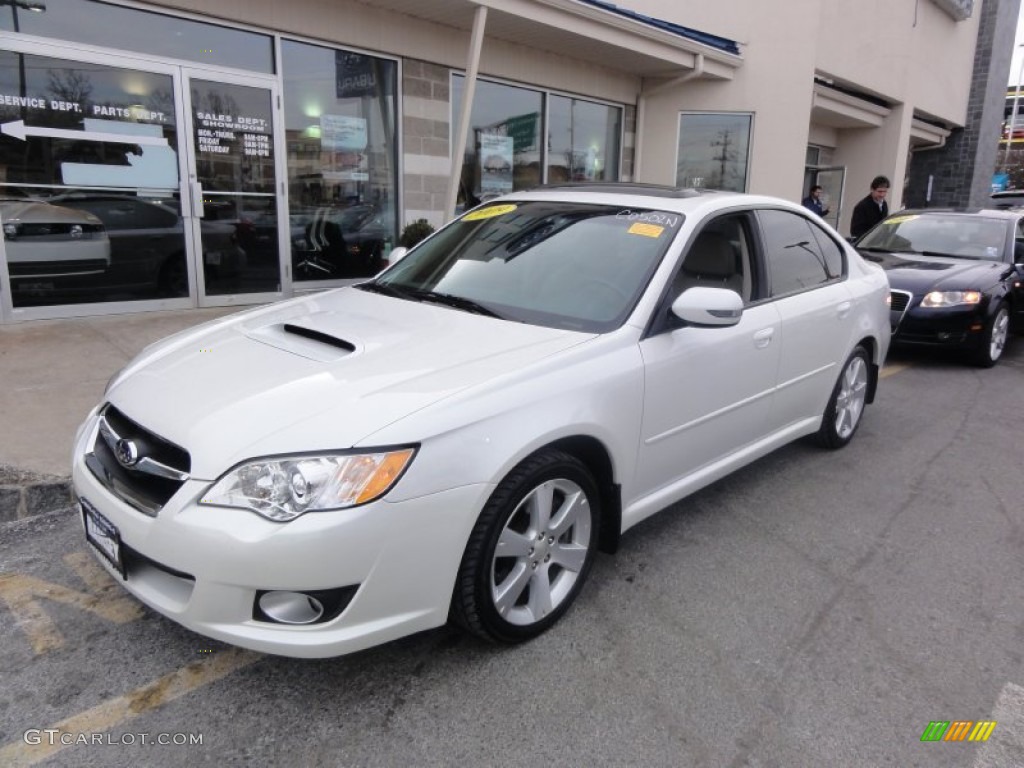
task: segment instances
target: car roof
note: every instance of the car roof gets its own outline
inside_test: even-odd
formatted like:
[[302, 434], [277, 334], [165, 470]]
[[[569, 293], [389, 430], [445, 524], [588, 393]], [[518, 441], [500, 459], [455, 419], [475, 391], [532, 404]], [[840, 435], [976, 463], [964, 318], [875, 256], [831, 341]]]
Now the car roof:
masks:
[[947, 208], [904, 209], [892, 214], [892, 216], [904, 216], [908, 215], [925, 216], [937, 214], [950, 215], [978, 216], [990, 218], [1014, 220], [1020, 218], [1022, 211], [1010, 209], [978, 208], [951, 207]]
[[621, 205], [657, 209], [682, 213], [696, 213], [703, 210], [724, 208], [733, 205], [780, 207], [796, 211], [807, 211], [792, 201], [770, 196], [736, 192], [623, 182], [581, 182], [575, 183], [545, 185], [510, 193], [487, 200], [483, 205], [492, 205], [507, 202], [534, 200], [569, 201], [588, 204]]

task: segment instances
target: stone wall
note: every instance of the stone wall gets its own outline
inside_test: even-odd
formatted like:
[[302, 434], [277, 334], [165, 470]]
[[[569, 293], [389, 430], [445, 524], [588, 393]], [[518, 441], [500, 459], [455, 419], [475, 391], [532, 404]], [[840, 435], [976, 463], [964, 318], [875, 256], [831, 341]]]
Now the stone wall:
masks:
[[[965, 126], [951, 134], [942, 148], [913, 152], [903, 204], [908, 207], [985, 206], [991, 193], [991, 179], [997, 163], [998, 141], [1004, 111], [1006, 87], [1013, 50], [1016, 25], [1021, 0], [985, 0], [981, 5], [978, 42], [976, 47], [972, 83]], [[929, 177], [931, 181], [931, 196], [928, 200]]]
[[447, 187], [451, 168], [450, 149], [451, 138], [450, 77], [449, 68], [425, 62], [407, 59], [403, 63], [403, 165], [404, 219], [402, 226], [421, 218], [427, 219], [435, 228], [444, 223]]

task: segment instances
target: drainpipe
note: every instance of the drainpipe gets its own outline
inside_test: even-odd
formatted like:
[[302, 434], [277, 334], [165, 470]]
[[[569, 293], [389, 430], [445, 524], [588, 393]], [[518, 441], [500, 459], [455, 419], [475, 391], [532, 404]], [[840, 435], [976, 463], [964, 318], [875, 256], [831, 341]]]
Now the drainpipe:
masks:
[[705, 58], [704, 53], [696, 53], [694, 59], [694, 65], [692, 71], [654, 87], [649, 91], [644, 91], [641, 82], [641, 90], [637, 100], [637, 120], [636, 135], [634, 145], [634, 181], [638, 181], [641, 174], [642, 144], [641, 139], [645, 123], [646, 103], [648, 96], [654, 95], [692, 80], [700, 78], [704, 74]]
[[452, 147], [452, 158], [451, 171], [448, 181], [445, 215], [446, 221], [454, 217], [459, 183], [464, 162], [464, 150], [468, 135], [477, 78], [479, 62], [487, 16], [487, 7], [482, 5], [476, 7], [465, 79], [465, 88], [456, 140]]

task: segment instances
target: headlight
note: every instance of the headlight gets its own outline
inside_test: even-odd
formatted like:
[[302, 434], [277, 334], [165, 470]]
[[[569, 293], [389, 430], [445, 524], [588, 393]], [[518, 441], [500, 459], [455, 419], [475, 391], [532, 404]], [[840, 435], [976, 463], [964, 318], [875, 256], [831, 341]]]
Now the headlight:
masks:
[[948, 307], [964, 305], [977, 305], [981, 300], [982, 295], [980, 291], [932, 291], [925, 295], [921, 302], [921, 306], [927, 308], [933, 308]]
[[220, 479], [201, 497], [199, 504], [247, 509], [274, 521], [289, 522], [305, 512], [348, 508], [373, 501], [388, 492], [408, 465], [415, 453], [415, 448], [404, 448], [398, 450], [356, 454], [285, 457], [252, 461], [235, 468]]

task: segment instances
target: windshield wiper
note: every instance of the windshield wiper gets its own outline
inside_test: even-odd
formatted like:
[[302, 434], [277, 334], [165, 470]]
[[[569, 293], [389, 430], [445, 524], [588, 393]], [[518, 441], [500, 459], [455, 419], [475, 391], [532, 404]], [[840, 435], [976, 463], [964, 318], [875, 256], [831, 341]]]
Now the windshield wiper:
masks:
[[975, 257], [928, 250], [923, 250], [921, 251], [910, 252], [916, 255], [931, 257], [955, 258], [960, 259], [964, 258], [971, 259], [977, 258]]
[[471, 299], [455, 295], [432, 291], [420, 290], [410, 290], [409, 294], [420, 301], [436, 303], [473, 313], [496, 318], [504, 319], [502, 315], [487, 307]]
[[468, 298], [445, 293], [426, 290], [399, 287], [389, 283], [371, 281], [355, 285], [358, 289], [390, 296], [407, 300], [436, 303], [476, 314], [502, 319], [507, 319], [492, 309]]
[[419, 298], [414, 291], [399, 288], [393, 285], [385, 283], [371, 282], [357, 284], [353, 287], [366, 291], [408, 300], [418, 300]]

